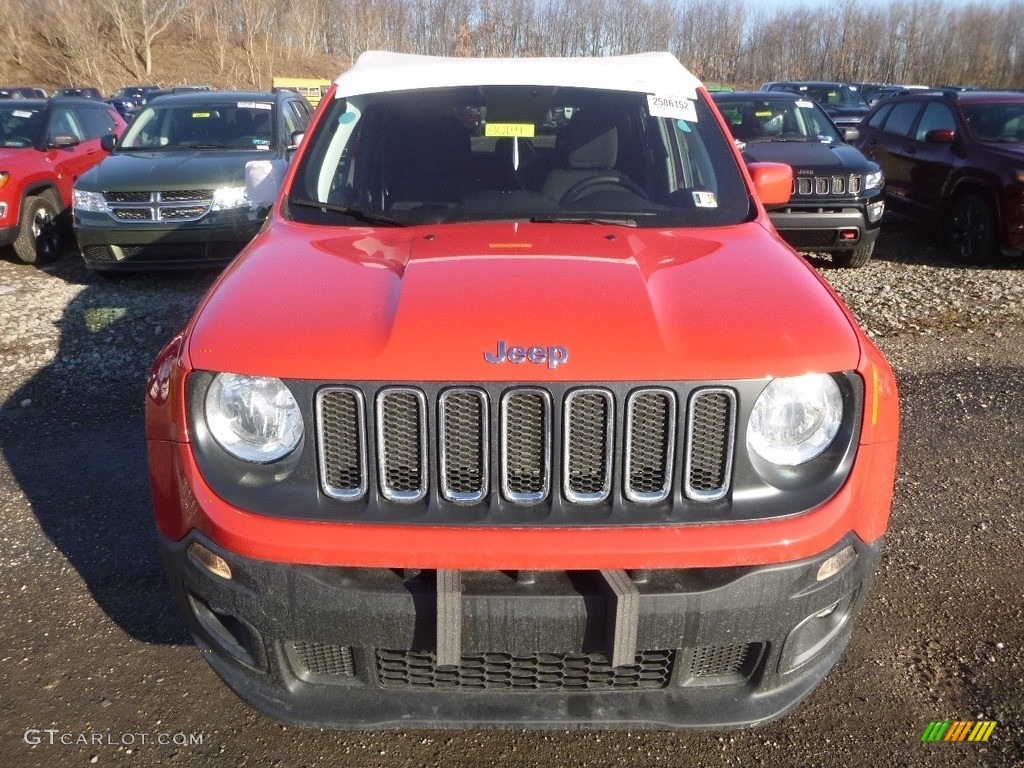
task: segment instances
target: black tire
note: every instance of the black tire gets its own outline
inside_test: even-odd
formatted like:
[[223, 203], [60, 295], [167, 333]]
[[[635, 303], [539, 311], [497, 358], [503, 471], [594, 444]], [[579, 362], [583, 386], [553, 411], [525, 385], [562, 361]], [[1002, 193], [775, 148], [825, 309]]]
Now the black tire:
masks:
[[52, 192], [47, 191], [39, 195], [26, 198], [22, 210], [18, 236], [13, 245], [15, 253], [22, 262], [29, 264], [44, 264], [57, 258], [63, 245], [60, 217], [60, 206]]
[[875, 243], [860, 246], [851, 250], [835, 252], [832, 257], [833, 262], [837, 267], [848, 268], [860, 268], [867, 264], [873, 253]]
[[953, 255], [965, 264], [980, 264], [991, 260], [996, 256], [998, 243], [995, 214], [986, 200], [978, 194], [968, 194], [961, 198], [952, 208], [949, 219], [948, 232]]

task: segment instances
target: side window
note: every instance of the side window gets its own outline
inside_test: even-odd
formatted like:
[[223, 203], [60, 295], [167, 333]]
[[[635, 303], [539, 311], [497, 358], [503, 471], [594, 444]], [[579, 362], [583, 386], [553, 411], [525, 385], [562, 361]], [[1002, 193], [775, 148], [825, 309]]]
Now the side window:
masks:
[[76, 112], [84, 126], [87, 138], [91, 139], [101, 137], [110, 133], [114, 132], [115, 122], [105, 109], [93, 107], [78, 107]]
[[931, 103], [926, 106], [916, 131], [915, 137], [917, 141], [925, 141], [926, 136], [929, 131], [941, 129], [956, 130], [956, 124], [954, 116], [947, 105], [939, 103]]
[[868, 126], [877, 129], [883, 124], [886, 118], [892, 110], [893, 106], [894, 105], [890, 104], [879, 109], [871, 118], [868, 122]]
[[64, 135], [76, 137], [80, 142], [86, 138], [86, 134], [79, 120], [72, 109], [66, 107], [55, 110], [51, 119], [50, 128], [47, 138], [48, 142], [52, 142], [55, 136]]
[[885, 133], [903, 137], [909, 137], [911, 128], [917, 115], [921, 106], [919, 102], [904, 102], [906, 103], [895, 104], [893, 108], [884, 124], [883, 130]]
[[284, 118], [287, 134], [290, 140], [291, 134], [296, 131], [303, 131], [308, 121], [300, 113], [297, 108], [298, 101], [289, 101], [284, 104]]

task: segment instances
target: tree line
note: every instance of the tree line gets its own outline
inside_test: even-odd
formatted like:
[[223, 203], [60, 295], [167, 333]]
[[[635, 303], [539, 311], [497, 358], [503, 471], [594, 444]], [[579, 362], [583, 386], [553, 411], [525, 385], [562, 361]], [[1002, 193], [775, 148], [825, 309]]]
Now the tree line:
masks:
[[545, 56], [596, 56], [656, 50], [670, 50], [703, 81], [753, 85], [776, 79], [826, 79], [904, 83], [973, 85], [996, 88], [1024, 88], [1024, 0], [959, 5], [947, 0], [839, 0], [766, 9], [754, 0], [0, 0], [0, 30], [6, 49], [0, 62], [0, 80], [12, 82], [33, 74], [47, 82], [107, 85], [163, 80], [153, 51], [168, 40], [184, 41], [202, 53], [202, 70], [213, 85], [266, 88], [274, 74], [305, 74], [324, 66], [323, 77], [333, 77], [367, 49], [379, 49], [436, 55]]

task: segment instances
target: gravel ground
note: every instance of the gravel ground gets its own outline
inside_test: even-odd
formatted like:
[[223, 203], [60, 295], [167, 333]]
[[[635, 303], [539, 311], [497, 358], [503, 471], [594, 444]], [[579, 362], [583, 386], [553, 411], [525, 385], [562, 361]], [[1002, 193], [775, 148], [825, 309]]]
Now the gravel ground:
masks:
[[[982, 268], [965, 268], [949, 260], [938, 236], [899, 220], [887, 221], [873, 261], [860, 270], [833, 270], [827, 257], [811, 260], [842, 296], [894, 365], [902, 391], [904, 431], [894, 513], [880, 572], [846, 655], [813, 696], [783, 720], [760, 729], [730, 733], [568, 732], [319, 732], [285, 727], [255, 713], [222, 686], [188, 642], [162, 577], [148, 505], [140, 434], [143, 376], [162, 343], [184, 322], [216, 275], [209, 273], [137, 276], [109, 281], [88, 273], [72, 254], [41, 271], [0, 257], [0, 664], [5, 685], [0, 704], [0, 753], [11, 766], [215, 764], [228, 765], [487, 766], [814, 765], [1024, 765], [1024, 576], [1019, 564], [1024, 528], [1019, 465], [1024, 448], [1019, 416], [1024, 407], [1024, 261], [1008, 258]], [[203, 732], [201, 746], [27, 746], [22, 736], [26, 728], [59, 728], [64, 732]], [[987, 745], [923, 745], [918, 738], [929, 719], [997, 719], [1000, 725]]]

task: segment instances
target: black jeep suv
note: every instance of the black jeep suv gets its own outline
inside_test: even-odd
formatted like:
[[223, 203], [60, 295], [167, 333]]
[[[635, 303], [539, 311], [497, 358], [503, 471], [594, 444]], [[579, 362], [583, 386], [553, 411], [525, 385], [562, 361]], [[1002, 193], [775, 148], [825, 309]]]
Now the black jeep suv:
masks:
[[861, 267], [871, 258], [884, 209], [882, 171], [846, 141], [857, 139], [857, 129], [846, 129], [842, 135], [821, 108], [807, 98], [786, 92], [736, 92], [712, 94], [747, 162], [784, 162], [793, 168], [794, 182], [790, 202], [783, 207], [769, 211], [769, 217], [782, 237], [797, 250], [831, 253], [834, 264], [846, 267]]
[[886, 197], [892, 209], [944, 227], [956, 256], [968, 263], [984, 262], [1001, 251], [1016, 253], [1024, 252], [1024, 92], [942, 91], [918, 91], [896, 96], [879, 103], [862, 126], [857, 145], [884, 169], [887, 179]]

